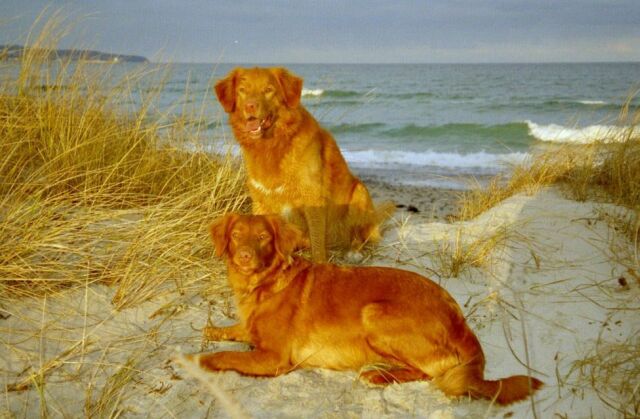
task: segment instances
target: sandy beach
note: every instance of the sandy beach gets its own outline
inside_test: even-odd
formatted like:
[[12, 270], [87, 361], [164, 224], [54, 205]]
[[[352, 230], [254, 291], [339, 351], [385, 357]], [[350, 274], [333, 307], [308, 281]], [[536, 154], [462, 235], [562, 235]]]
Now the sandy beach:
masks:
[[377, 203], [381, 202], [390, 201], [394, 202], [397, 206], [396, 215], [400, 217], [409, 218], [414, 222], [444, 221], [449, 216], [455, 214], [456, 204], [462, 190], [454, 189], [435, 188], [425, 186], [403, 185], [392, 184], [376, 179], [366, 177], [362, 177], [363, 182], [367, 185], [373, 201]]
[[[571, 8], [557, 1], [541, 8], [517, 3], [401, 2], [296, 3], [210, 2], [125, 2], [60, 0], [46, 6], [36, 1], [0, 2], [0, 169], [0, 418], [429, 418], [640, 419], [640, 91], [639, 7], [631, 1]], [[250, 344], [205, 341], [202, 328], [237, 324], [238, 316], [224, 261], [216, 256], [211, 240], [211, 223], [225, 214], [252, 210], [247, 181], [254, 181], [254, 198], [272, 195], [275, 211], [332, 200], [339, 206], [369, 204], [358, 185], [345, 186], [344, 163], [367, 186], [374, 203], [394, 202], [397, 210], [381, 228], [381, 242], [363, 247], [362, 256], [328, 248], [329, 263], [392, 267], [417, 273], [448, 290], [484, 349], [486, 381], [527, 374], [545, 383], [531, 398], [506, 406], [466, 397], [451, 400], [429, 380], [375, 387], [359, 378], [362, 371], [385, 366], [368, 364], [360, 371], [301, 369], [266, 378], [204, 371], [184, 356], [196, 353], [252, 349]], [[316, 342], [308, 357], [335, 355]], [[348, 297], [332, 294], [344, 307], [354, 307]], [[407, 308], [420, 297], [405, 292]], [[342, 224], [326, 220], [333, 231]], [[339, 154], [324, 131], [335, 139]]]
[[[240, 344], [202, 342], [199, 330], [210, 321], [221, 326], [235, 322], [235, 311], [221, 262], [213, 259], [200, 280], [185, 285], [181, 293], [171, 292], [172, 284], [164, 284], [156, 299], [117, 312], [111, 302], [115, 289], [104, 284], [87, 283], [85, 287], [62, 290], [45, 298], [24, 298], [3, 302], [0, 332], [4, 352], [0, 364], [3, 393], [0, 417], [35, 417], [45, 411], [57, 417], [93, 416], [98, 412], [125, 417], [377, 417], [479, 418], [484, 417], [630, 417], [637, 413], [637, 376], [630, 376], [638, 346], [640, 278], [633, 268], [633, 246], [606, 223], [606, 215], [625, 210], [608, 204], [580, 203], [565, 198], [556, 188], [547, 189], [533, 196], [516, 195], [471, 221], [455, 223], [439, 222], [452, 209], [454, 192], [419, 188], [396, 188], [383, 184], [369, 183], [374, 199], [394, 198], [398, 203], [417, 206], [419, 214], [400, 209], [370, 264], [394, 266], [419, 272], [444, 286], [457, 299], [483, 346], [487, 360], [486, 377], [493, 378], [529, 373], [545, 381], [545, 387], [531, 400], [500, 408], [486, 401], [450, 400], [427, 381], [373, 388], [358, 380], [358, 373], [303, 369], [275, 378], [249, 378], [234, 373], [204, 374], [203, 384], [173, 360], [178, 354], [246, 347]], [[468, 250], [488, 242], [493, 243], [485, 263], [466, 265], [455, 278], [443, 274], [450, 262], [447, 255], [457, 246]]]
[[417, 172], [413, 169], [400, 171], [385, 169], [376, 169], [356, 167], [351, 170], [366, 184], [374, 203], [393, 201], [397, 206], [396, 216], [404, 219], [408, 219], [413, 223], [444, 221], [457, 214], [457, 205], [463, 193], [472, 188], [481, 188], [486, 186], [493, 177], [486, 175], [469, 175], [459, 174], [455, 176], [444, 176], [431, 173], [426, 169]]

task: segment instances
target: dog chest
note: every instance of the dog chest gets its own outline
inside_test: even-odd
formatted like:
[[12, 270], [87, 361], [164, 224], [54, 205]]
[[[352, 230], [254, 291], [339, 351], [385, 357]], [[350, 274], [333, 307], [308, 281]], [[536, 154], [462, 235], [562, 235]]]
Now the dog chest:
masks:
[[268, 197], [275, 196], [283, 196], [287, 190], [285, 182], [270, 182], [270, 184], [266, 184], [260, 181], [250, 177], [249, 181], [249, 185], [252, 190], [260, 194]]

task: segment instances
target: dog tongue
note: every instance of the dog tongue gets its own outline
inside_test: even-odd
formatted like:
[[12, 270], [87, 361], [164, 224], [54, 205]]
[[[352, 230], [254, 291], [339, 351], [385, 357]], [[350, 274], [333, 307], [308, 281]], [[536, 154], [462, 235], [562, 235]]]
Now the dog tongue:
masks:
[[256, 118], [257, 119], [248, 120], [245, 127], [247, 131], [256, 131], [260, 126], [260, 120]]

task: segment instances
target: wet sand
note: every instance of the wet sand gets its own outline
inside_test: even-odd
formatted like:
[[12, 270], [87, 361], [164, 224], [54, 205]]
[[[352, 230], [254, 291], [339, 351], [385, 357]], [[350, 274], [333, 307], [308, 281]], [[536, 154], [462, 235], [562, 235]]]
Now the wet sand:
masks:
[[411, 222], [421, 222], [446, 221], [447, 217], [456, 213], [456, 205], [462, 191], [458, 189], [450, 189], [425, 186], [403, 185], [393, 184], [369, 177], [362, 176], [361, 179], [367, 187], [374, 203], [379, 203], [387, 201], [392, 201], [397, 205], [396, 216], [410, 216]]

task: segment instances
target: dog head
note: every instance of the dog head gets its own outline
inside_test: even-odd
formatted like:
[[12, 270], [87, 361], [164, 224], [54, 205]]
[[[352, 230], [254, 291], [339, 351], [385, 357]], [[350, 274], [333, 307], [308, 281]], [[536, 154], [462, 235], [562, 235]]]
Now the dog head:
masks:
[[213, 223], [210, 229], [211, 236], [215, 247], [217, 256], [226, 258], [229, 268], [245, 276], [256, 274], [276, 265], [289, 264], [293, 252], [305, 243], [300, 229], [291, 224], [286, 223], [277, 215], [244, 215], [232, 213], [224, 216]]
[[273, 129], [282, 113], [288, 109], [295, 108], [299, 105], [302, 91], [303, 80], [282, 68], [235, 68], [225, 78], [218, 81], [215, 85], [216, 94], [225, 111], [230, 114], [232, 124], [245, 138], [252, 139], [269, 138], [273, 136]]

